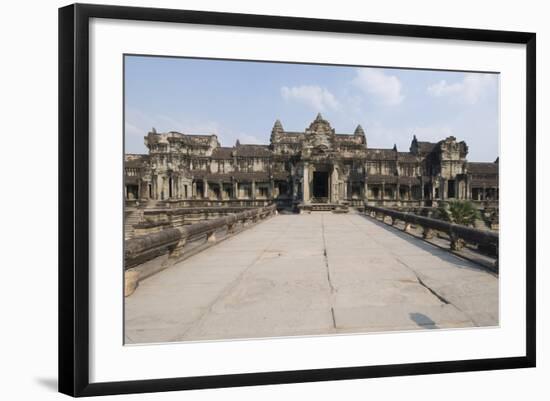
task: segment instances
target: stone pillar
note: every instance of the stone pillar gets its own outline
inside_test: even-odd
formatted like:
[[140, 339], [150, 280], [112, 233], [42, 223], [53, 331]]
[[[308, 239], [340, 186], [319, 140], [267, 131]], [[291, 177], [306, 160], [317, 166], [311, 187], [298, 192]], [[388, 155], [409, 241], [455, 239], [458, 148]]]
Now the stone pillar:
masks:
[[274, 199], [274, 181], [271, 177], [269, 185], [269, 190], [268, 197], [270, 200]]
[[453, 182], [454, 190], [454, 195], [455, 199], [459, 199], [460, 197], [458, 191], [459, 187], [457, 177], [456, 179], [456, 175], [455, 178]]
[[336, 203], [338, 200], [338, 182], [337, 171], [334, 165], [333, 164], [331, 174], [329, 180], [329, 188], [330, 192], [329, 195], [329, 199], [331, 203]]
[[401, 199], [400, 192], [400, 188], [399, 177], [397, 177], [396, 182], [396, 193], [394, 194], [394, 198], [398, 203]]
[[424, 199], [424, 195], [425, 185], [424, 176], [421, 176], [421, 192], [420, 199], [423, 203]]
[[440, 186], [440, 196], [441, 200], [445, 200], [447, 197], [447, 190], [448, 182], [446, 179], [442, 178], [441, 177]]
[[409, 181], [408, 190], [408, 199], [409, 201], [413, 200], [412, 191], [412, 185]]
[[310, 203], [309, 178], [309, 167], [308, 163], [304, 163], [303, 172], [303, 189], [302, 194], [304, 203]]
[[252, 180], [251, 189], [251, 199], [254, 200], [256, 199], [256, 184], [255, 180]]
[[193, 181], [192, 186], [192, 198], [196, 198], [197, 196], [197, 188], [196, 181]]
[[219, 180], [219, 186], [220, 196], [220, 200], [223, 200], [224, 198], [223, 181], [221, 180]]
[[368, 203], [368, 175], [365, 175], [364, 178], [364, 201], [367, 201]]
[[382, 204], [383, 204], [385, 197], [385, 183], [383, 180], [382, 183], [381, 196]]
[[164, 187], [164, 197], [165, 199], [169, 199], [170, 197], [170, 182], [171, 180], [169, 176], [166, 176], [164, 180], [163, 179]]
[[238, 189], [238, 185], [237, 180], [234, 180], [233, 183], [233, 197], [234, 199], [238, 199], [239, 198]]
[[346, 181], [348, 180], [344, 181], [343, 194], [344, 199], [347, 200], [348, 198], [348, 181]]
[[209, 199], [209, 192], [208, 181], [205, 179], [203, 179], [203, 198], [205, 199]]
[[162, 177], [161, 176], [157, 176], [157, 199], [162, 199], [164, 194], [163, 189]]
[[483, 184], [482, 191], [482, 200], [485, 201], [486, 199], [486, 184]]

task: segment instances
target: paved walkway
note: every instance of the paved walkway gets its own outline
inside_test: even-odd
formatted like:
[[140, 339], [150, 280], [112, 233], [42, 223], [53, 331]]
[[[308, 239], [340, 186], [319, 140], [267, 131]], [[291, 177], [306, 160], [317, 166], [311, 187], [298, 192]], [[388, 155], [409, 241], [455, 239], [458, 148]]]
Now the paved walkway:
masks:
[[323, 334], [422, 329], [449, 328], [498, 325], [498, 278], [473, 264], [386, 225], [359, 214], [320, 213], [299, 215], [279, 215], [268, 220], [141, 282], [135, 293], [125, 300], [126, 343], [138, 343]]

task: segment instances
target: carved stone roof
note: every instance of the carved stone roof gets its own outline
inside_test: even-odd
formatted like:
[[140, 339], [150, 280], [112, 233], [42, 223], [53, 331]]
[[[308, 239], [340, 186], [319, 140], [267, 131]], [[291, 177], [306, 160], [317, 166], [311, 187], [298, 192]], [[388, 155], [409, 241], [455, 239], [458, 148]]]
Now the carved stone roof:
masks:
[[491, 174], [498, 175], [499, 169], [498, 170], [499, 165], [498, 163], [476, 162], [468, 162], [467, 166], [468, 168], [468, 172], [472, 174]]
[[408, 152], [398, 152], [398, 160], [401, 162], [408, 162], [412, 163], [413, 162], [417, 162], [418, 160], [416, 156]]
[[234, 147], [218, 147], [213, 150], [212, 155], [212, 159], [216, 159], [220, 160], [221, 159], [230, 159], [233, 157], [233, 153], [235, 149]]
[[499, 182], [498, 178], [494, 177], [496, 178], [473, 179], [472, 178], [471, 185], [473, 187], [480, 188], [484, 186], [488, 187], [493, 186], [498, 186]]
[[237, 157], [271, 157], [272, 153], [268, 145], [241, 144], [235, 148], [235, 153]]
[[438, 144], [438, 143], [427, 142], [423, 141], [419, 141], [417, 142], [418, 146], [418, 149], [419, 153], [431, 153], [435, 148]]
[[368, 149], [367, 150], [367, 160], [396, 160], [397, 156], [397, 152], [395, 150], [391, 149], [382, 149], [370, 148]]

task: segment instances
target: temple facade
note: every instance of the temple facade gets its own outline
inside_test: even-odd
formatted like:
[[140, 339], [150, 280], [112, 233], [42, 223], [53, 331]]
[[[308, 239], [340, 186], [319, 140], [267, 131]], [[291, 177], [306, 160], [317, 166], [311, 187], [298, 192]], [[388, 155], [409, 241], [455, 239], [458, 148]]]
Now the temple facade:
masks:
[[233, 147], [221, 147], [216, 135], [192, 135], [176, 132], [158, 133], [153, 129], [144, 139], [149, 152], [145, 155], [125, 154], [125, 196], [128, 201], [161, 201], [195, 199], [212, 200], [263, 200], [276, 202], [282, 206], [301, 206], [313, 204], [382, 205], [403, 205], [434, 206], [447, 199], [467, 199], [486, 202], [497, 201], [499, 195], [498, 162], [474, 163], [467, 161], [468, 145], [452, 136], [436, 142], [422, 142], [414, 136], [408, 152], [399, 151], [396, 147], [385, 149], [369, 148], [364, 130], [359, 125], [352, 134], [340, 134], [319, 114], [303, 132], [286, 131], [278, 119], [271, 130], [270, 145], [257, 145], [236, 143]]

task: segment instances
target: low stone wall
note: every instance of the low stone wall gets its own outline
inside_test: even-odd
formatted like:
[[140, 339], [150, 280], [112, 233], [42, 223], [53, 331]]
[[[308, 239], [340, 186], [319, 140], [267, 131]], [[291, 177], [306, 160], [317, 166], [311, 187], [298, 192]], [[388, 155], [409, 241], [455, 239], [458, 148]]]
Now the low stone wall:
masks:
[[384, 221], [386, 217], [390, 218], [390, 224], [393, 225], [400, 221], [404, 223], [404, 232], [410, 232], [412, 226], [419, 227], [422, 229], [422, 237], [427, 240], [432, 239], [436, 231], [447, 235], [450, 242], [450, 249], [454, 251], [460, 251], [463, 242], [474, 244], [479, 248], [494, 254], [496, 259], [491, 269], [498, 272], [498, 258], [499, 236], [498, 232], [486, 230], [481, 230], [474, 228], [455, 224], [440, 220], [411, 213], [366, 205], [365, 212], [373, 218], [378, 218]]
[[262, 199], [196, 199], [174, 200], [167, 200], [163, 202], [161, 201], [157, 202], [159, 205], [175, 209], [181, 208], [198, 207], [244, 207], [248, 208], [257, 207], [265, 207], [270, 205], [273, 201], [269, 199], [266, 198]]
[[[223, 235], [222, 240], [249, 227], [253, 224], [268, 218], [276, 213], [276, 205], [253, 209], [210, 220], [205, 220], [197, 223], [176, 228], [165, 228], [159, 231], [136, 237], [125, 241], [124, 254], [125, 282], [125, 296], [132, 294], [138, 282], [219, 242], [216, 235]], [[193, 247], [187, 246], [193, 242]]]
[[229, 206], [223, 207], [216, 206], [212, 207], [193, 207], [174, 209], [169, 208], [155, 209], [143, 209], [143, 221], [133, 226], [134, 237], [140, 236], [161, 231], [167, 228], [181, 228], [188, 225], [195, 224], [200, 221], [216, 219], [230, 215], [252, 210], [257, 208], [239, 207], [233, 207]]
[[[482, 229], [493, 230], [498, 231], [499, 227], [499, 210], [498, 205], [495, 207], [490, 207], [484, 204], [471, 202], [480, 211], [480, 217], [476, 222], [475, 228]], [[440, 211], [438, 207], [416, 206], [400, 206], [398, 207], [392, 207], [392, 209], [402, 212], [407, 212], [426, 217], [438, 219], [440, 218]]]

